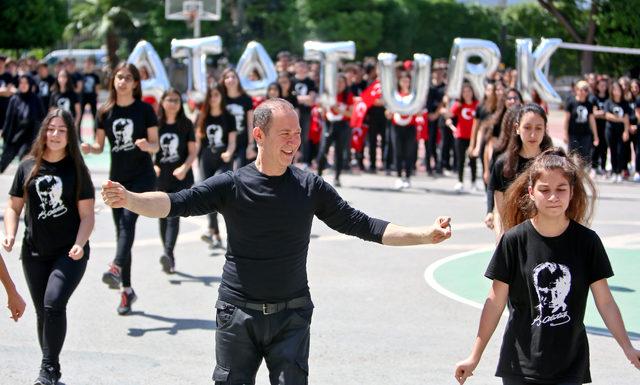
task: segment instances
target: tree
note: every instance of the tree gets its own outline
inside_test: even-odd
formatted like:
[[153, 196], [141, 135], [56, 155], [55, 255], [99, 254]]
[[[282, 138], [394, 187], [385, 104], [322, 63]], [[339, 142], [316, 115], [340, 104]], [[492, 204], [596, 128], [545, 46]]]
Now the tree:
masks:
[[66, 6], [64, 0], [32, 0], [28, 1], [18, 0], [3, 0], [2, 5], [2, 10], [0, 14], [0, 47], [12, 49], [40, 48], [53, 46], [60, 38], [67, 20], [66, 15]]

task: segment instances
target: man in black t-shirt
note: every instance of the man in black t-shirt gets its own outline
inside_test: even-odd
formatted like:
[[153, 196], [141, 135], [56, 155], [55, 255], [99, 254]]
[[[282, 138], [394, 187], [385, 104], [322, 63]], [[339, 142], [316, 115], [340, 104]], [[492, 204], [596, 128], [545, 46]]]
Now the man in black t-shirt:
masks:
[[156, 192], [138, 194], [129, 192], [119, 184], [109, 181], [103, 185], [102, 195], [106, 204], [114, 208], [123, 207], [142, 215], [154, 217], [202, 215], [216, 210], [224, 216], [228, 231], [228, 247], [217, 304], [216, 365], [213, 375], [216, 384], [253, 383], [262, 359], [266, 361], [271, 378], [279, 378], [281, 385], [294, 385], [307, 383], [310, 325], [313, 309], [307, 282], [306, 263], [312, 222], [314, 215], [337, 231], [371, 241], [394, 246], [414, 244], [438, 243], [450, 237], [449, 217], [438, 217], [433, 226], [416, 228], [402, 227], [371, 217], [349, 206], [330, 185], [317, 175], [301, 170], [291, 165], [300, 143], [300, 128], [298, 118], [292, 105], [283, 99], [269, 99], [255, 109], [252, 134], [259, 148], [256, 161], [235, 171], [214, 176], [190, 189], [171, 194]]

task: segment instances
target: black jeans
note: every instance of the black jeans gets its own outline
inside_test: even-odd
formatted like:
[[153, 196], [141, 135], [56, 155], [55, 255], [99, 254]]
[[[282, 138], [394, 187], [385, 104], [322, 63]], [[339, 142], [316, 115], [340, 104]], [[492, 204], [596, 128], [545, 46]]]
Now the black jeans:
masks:
[[180, 221], [180, 217], [168, 217], [164, 218], [160, 218], [159, 221], [160, 230], [160, 234], [164, 249], [164, 253], [167, 257], [174, 258], [174, 250], [177, 239], [179, 233]]
[[406, 126], [401, 126], [393, 125], [393, 140], [395, 152], [395, 165], [398, 178], [402, 176], [402, 171], [404, 170], [406, 178], [410, 178], [411, 174], [415, 167], [417, 148], [416, 127], [412, 125]]
[[62, 255], [56, 258], [43, 260], [31, 257], [28, 247], [23, 246], [22, 253], [22, 264], [26, 280], [37, 316], [37, 331], [39, 343], [42, 351], [42, 364], [52, 366], [59, 370], [59, 356], [65, 340], [67, 327], [66, 306], [71, 296], [81, 280], [85, 272], [89, 255], [89, 248], [85, 246], [85, 254], [81, 260], [75, 261], [66, 255]]
[[351, 132], [348, 122], [341, 120], [342, 121], [331, 122], [327, 122], [323, 132], [320, 149], [318, 156], [318, 175], [322, 175], [323, 170], [327, 167], [327, 161], [326, 157], [332, 143], [334, 146], [334, 160], [335, 178], [339, 179], [343, 167], [344, 155], [344, 146], [350, 136]]
[[470, 144], [470, 139], [464, 139], [456, 138], [455, 140], [457, 165], [458, 177], [458, 182], [463, 182], [464, 169], [465, 161], [468, 157], [469, 161], [469, 165], [471, 169], [471, 180], [473, 184], [476, 180], [477, 168], [477, 159], [467, 155], [467, 150]]
[[608, 144], [610, 152], [612, 168], [612, 172], [615, 174], [620, 174], [622, 170], [626, 165], [624, 161], [624, 143], [622, 138], [623, 134], [623, 128], [615, 128], [609, 126], [606, 130], [606, 137]]
[[[518, 378], [507, 378], [503, 377], [502, 379], [503, 385], [536, 385], [537, 383], [526, 382], [524, 379]], [[554, 383], [552, 384], [550, 383], [546, 385], [579, 385], [579, 383], [573, 382], [562, 382], [560, 383]]]
[[259, 311], [241, 308], [220, 300], [216, 304], [217, 312], [216, 321], [217, 325], [215, 350], [216, 364], [212, 377], [216, 385], [254, 384], [255, 377], [263, 358], [269, 371], [270, 383], [274, 385], [306, 385], [308, 381], [308, 365], [310, 338], [310, 327], [314, 305], [310, 303], [307, 307], [295, 309], [287, 309], [274, 314], [265, 315]]

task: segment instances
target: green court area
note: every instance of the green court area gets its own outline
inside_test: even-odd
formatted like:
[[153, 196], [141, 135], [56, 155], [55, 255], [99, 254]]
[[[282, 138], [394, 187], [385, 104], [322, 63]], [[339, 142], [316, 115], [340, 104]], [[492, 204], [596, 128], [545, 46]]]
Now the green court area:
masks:
[[[453, 298], [457, 297], [479, 307], [483, 304], [489, 289], [491, 281], [483, 275], [493, 252], [485, 250], [476, 252], [466, 253], [450, 257], [432, 271], [431, 282], [435, 282], [440, 292]], [[622, 313], [626, 326], [631, 338], [640, 341], [640, 278], [640, 249], [607, 249], [608, 254], [615, 274], [608, 282], [617, 303]], [[609, 335], [607, 330], [597, 310], [593, 299], [590, 294], [585, 319], [585, 324], [589, 333]]]

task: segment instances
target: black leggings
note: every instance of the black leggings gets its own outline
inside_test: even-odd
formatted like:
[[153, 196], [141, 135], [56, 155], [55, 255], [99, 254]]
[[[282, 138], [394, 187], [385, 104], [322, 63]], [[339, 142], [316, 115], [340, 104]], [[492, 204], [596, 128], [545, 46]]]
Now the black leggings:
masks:
[[[534, 385], [538, 383], [536, 383], [527, 382], [523, 379], [519, 378], [502, 378], [503, 385]], [[550, 383], [546, 385], [579, 385], [579, 383], [575, 382], [560, 382], [558, 383]]]
[[344, 148], [351, 133], [348, 123], [349, 122], [341, 120], [342, 121], [328, 122], [327, 121], [321, 142], [320, 150], [318, 156], [318, 175], [322, 175], [323, 170], [327, 167], [327, 161], [326, 157], [332, 143], [334, 146], [334, 160], [335, 178], [338, 179], [343, 168], [344, 154]]
[[113, 220], [116, 230], [117, 245], [114, 263], [121, 268], [122, 283], [123, 287], [131, 287], [131, 277], [132, 247], [134, 242], [136, 222], [138, 218], [138, 214], [123, 208], [112, 209]]
[[[225, 172], [231, 170], [231, 163], [227, 163], [223, 162], [220, 156], [221, 152], [219, 151], [213, 154], [210, 149], [204, 148], [199, 160], [200, 160], [200, 171], [203, 180], [207, 179], [211, 177]], [[219, 234], [218, 212], [214, 212], [207, 214], [209, 223], [208, 227], [212, 232], [214, 234]], [[206, 150], [210, 153], [205, 153]]]
[[465, 161], [468, 157], [471, 170], [471, 180], [473, 184], [476, 179], [477, 167], [476, 158], [467, 155], [467, 150], [470, 144], [470, 140], [466, 139], [456, 138], [455, 141], [456, 156], [457, 162], [458, 178], [459, 182], [463, 182], [464, 168]]
[[85, 255], [81, 260], [76, 261], [65, 255], [49, 260], [41, 260], [31, 257], [29, 252], [23, 246], [22, 263], [25, 276], [34, 305], [37, 317], [37, 330], [39, 343], [42, 351], [42, 364], [53, 366], [59, 370], [59, 356], [65, 339], [67, 326], [66, 317], [66, 306], [72, 294], [81, 280], [86, 269], [89, 249], [85, 247]]
[[604, 125], [598, 125], [597, 130], [598, 134], [599, 142], [598, 146], [594, 147], [592, 154], [592, 168], [595, 170], [600, 169], [604, 170], [607, 162], [607, 143], [605, 129]]
[[611, 158], [612, 172], [615, 174], [620, 174], [623, 168], [627, 168], [624, 159], [624, 143], [622, 139], [623, 133], [623, 129], [611, 127], [610, 126], [606, 128], [606, 137], [611, 154]]
[[404, 126], [400, 126], [393, 124], [393, 132], [395, 155], [395, 165], [398, 178], [402, 176], [402, 170], [404, 170], [406, 178], [410, 178], [410, 177], [415, 166], [417, 150], [416, 127], [412, 125]]
[[160, 230], [160, 234], [164, 249], [164, 255], [174, 259], [174, 250], [177, 239], [179, 233], [180, 221], [180, 217], [168, 217], [166, 218], [160, 218], [159, 221]]

